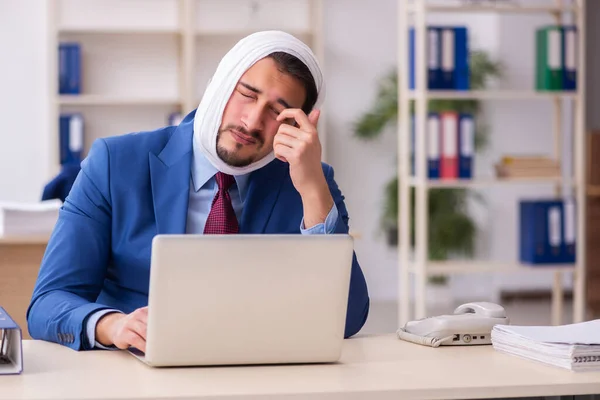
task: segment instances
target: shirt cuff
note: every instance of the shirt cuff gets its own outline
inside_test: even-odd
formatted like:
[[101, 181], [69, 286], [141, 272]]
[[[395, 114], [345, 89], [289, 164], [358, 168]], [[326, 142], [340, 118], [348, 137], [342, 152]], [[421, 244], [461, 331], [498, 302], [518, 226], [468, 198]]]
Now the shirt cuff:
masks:
[[111, 309], [105, 309], [98, 311], [90, 316], [87, 322], [86, 330], [87, 336], [88, 345], [90, 349], [93, 349], [94, 347], [107, 350], [115, 349], [117, 347], [111, 346], [112, 347], [107, 347], [95, 341], [95, 329], [98, 322], [101, 317], [109, 313], [120, 312], [119, 310]]
[[308, 229], [305, 228], [304, 221], [304, 217], [302, 220], [300, 226], [300, 230], [302, 234], [312, 235], [313, 234], [332, 234], [335, 230], [337, 225], [338, 215], [338, 211], [337, 207], [334, 203], [324, 222], [316, 225]]

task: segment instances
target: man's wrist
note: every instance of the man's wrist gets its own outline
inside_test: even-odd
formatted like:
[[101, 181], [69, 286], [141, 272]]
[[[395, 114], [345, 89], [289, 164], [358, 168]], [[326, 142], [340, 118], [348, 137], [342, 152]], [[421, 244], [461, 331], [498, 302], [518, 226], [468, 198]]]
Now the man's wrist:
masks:
[[326, 218], [334, 204], [334, 201], [326, 181], [322, 184], [306, 190], [300, 193], [303, 205], [304, 213], [304, 223], [306, 228], [309, 228], [318, 224], [324, 223]]
[[120, 319], [126, 317], [122, 313], [116, 312], [112, 312], [103, 316], [99, 319], [95, 329], [95, 335], [96, 341], [104, 346], [109, 346], [113, 345], [112, 340], [112, 333], [113, 325]]

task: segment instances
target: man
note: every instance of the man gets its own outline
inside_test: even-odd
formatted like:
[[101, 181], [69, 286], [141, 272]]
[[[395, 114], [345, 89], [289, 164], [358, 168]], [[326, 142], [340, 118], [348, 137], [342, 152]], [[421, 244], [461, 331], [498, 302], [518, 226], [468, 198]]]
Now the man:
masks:
[[[188, 233], [193, 234], [277, 233], [328, 234], [348, 232], [348, 214], [330, 166], [321, 163], [321, 150], [317, 129], [319, 110], [315, 107], [323, 98], [322, 75], [314, 56], [308, 47], [292, 36], [282, 32], [270, 31], [253, 34], [241, 40], [221, 61], [196, 111], [189, 114], [178, 126], [95, 141], [65, 202], [47, 248], [27, 314], [29, 331], [33, 338], [57, 342], [78, 350], [135, 347], [145, 352], [151, 242], [156, 234]], [[365, 280], [355, 255], [352, 268], [345, 337], [352, 336], [360, 330], [367, 318], [369, 301]]]

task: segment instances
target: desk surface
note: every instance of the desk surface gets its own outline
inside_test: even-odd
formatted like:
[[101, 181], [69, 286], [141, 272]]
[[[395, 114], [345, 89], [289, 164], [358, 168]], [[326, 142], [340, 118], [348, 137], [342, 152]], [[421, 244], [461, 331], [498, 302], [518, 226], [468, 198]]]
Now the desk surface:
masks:
[[399, 341], [394, 335], [356, 337], [345, 342], [342, 359], [336, 364], [243, 367], [181, 368], [152, 369], [124, 352], [105, 351], [79, 352], [55, 344], [37, 341], [24, 341], [24, 374], [15, 376], [0, 376], [0, 399], [95, 399], [99, 398], [112, 399], [192, 398], [207, 399], [305, 399], [385, 399], [410, 398], [435, 399], [592, 394], [600, 394], [600, 373], [577, 373], [499, 353], [490, 346], [431, 348]]

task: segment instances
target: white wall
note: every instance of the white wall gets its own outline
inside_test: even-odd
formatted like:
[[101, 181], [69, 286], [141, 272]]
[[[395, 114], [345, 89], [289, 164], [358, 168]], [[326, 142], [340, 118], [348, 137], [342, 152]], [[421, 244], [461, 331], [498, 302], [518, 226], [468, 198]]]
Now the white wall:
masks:
[[40, 199], [44, 183], [48, 177], [46, 171], [49, 162], [47, 149], [49, 145], [47, 130], [48, 129], [47, 58], [45, 39], [47, 2], [36, 0], [0, 0], [0, 25], [2, 29], [0, 36], [0, 51], [4, 56], [0, 68], [0, 201], [35, 201]]
[[[351, 219], [351, 229], [363, 235], [356, 243], [356, 250], [366, 275], [373, 301], [395, 300], [397, 293], [397, 257], [395, 248], [388, 248], [378, 226], [384, 185], [396, 172], [396, 139], [392, 128], [376, 142], [362, 142], [353, 137], [351, 125], [372, 103], [376, 92], [378, 79], [395, 66], [397, 61], [397, 0], [378, 0], [376, 4], [359, 0], [324, 0], [326, 49], [325, 71], [328, 79], [326, 118], [328, 136], [327, 149], [328, 161], [335, 167], [337, 180], [345, 196]], [[43, 185], [48, 178], [48, 119], [45, 32], [45, 3], [34, 0], [0, 0], [0, 24], [9, 35], [0, 35], [0, 48], [4, 54], [11, 54], [8, 62], [0, 64], [0, 117], [2, 121], [0, 138], [0, 200], [34, 200], [39, 198]], [[533, 83], [533, 61], [528, 50], [532, 41], [530, 20], [515, 17], [474, 14], [470, 15], [436, 15], [431, 18], [431, 23], [466, 24], [471, 28], [472, 48], [485, 48], [494, 56], [498, 56], [507, 66], [507, 86], [523, 87]], [[525, 102], [488, 102], [486, 106], [486, 114], [491, 127], [492, 150], [476, 159], [477, 174], [491, 174], [491, 166], [501, 154], [519, 149], [524, 152], [535, 149], [548, 136], [549, 120], [539, 117], [550, 111], [548, 104]], [[488, 202], [485, 208], [473, 209], [480, 224], [479, 256], [511, 261], [516, 255], [516, 200], [521, 192], [504, 187], [486, 191]], [[518, 275], [511, 278], [503, 275], [462, 276], [452, 280], [457, 296], [469, 293], [476, 297], [493, 294], [499, 288], [518, 285], [525, 287], [549, 287], [551, 280], [547, 273], [528, 276]], [[532, 188], [526, 191], [532, 195], [544, 193], [543, 188]], [[547, 140], [548, 151], [552, 141]]]

